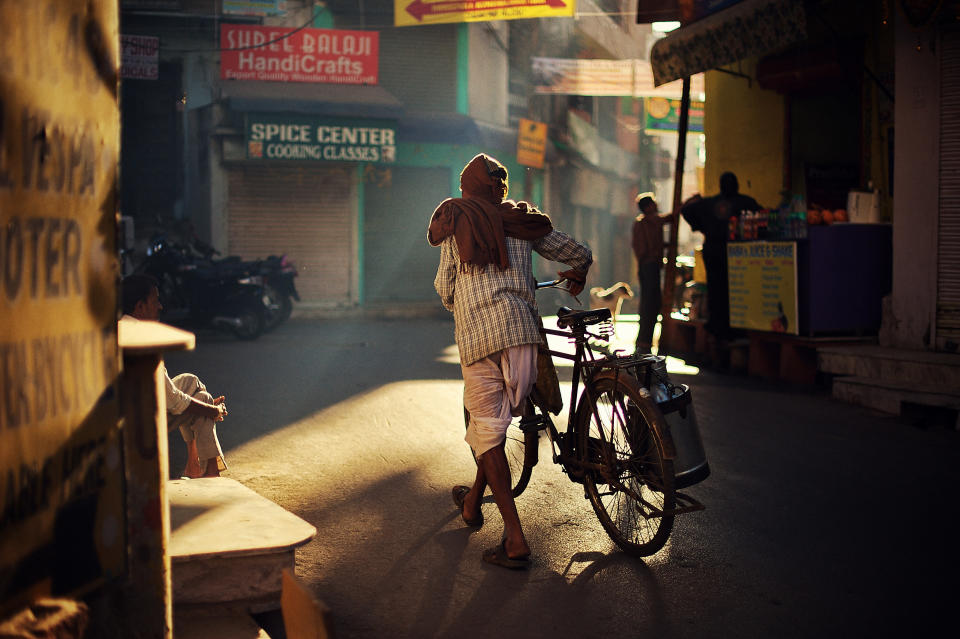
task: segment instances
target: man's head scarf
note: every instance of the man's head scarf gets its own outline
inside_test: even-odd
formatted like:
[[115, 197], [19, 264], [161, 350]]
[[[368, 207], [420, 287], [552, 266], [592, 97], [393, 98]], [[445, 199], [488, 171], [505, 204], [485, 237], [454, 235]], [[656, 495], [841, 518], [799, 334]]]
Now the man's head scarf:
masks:
[[528, 203], [502, 199], [501, 191], [506, 192], [507, 169], [493, 157], [485, 154], [478, 154], [465, 166], [460, 176], [461, 198], [450, 198], [441, 202], [431, 217], [427, 238], [430, 245], [437, 246], [451, 234], [456, 241], [461, 263], [483, 269], [490, 263], [505, 269], [510, 267], [505, 244], [505, 236], [531, 241], [544, 236], [553, 229], [548, 217]]

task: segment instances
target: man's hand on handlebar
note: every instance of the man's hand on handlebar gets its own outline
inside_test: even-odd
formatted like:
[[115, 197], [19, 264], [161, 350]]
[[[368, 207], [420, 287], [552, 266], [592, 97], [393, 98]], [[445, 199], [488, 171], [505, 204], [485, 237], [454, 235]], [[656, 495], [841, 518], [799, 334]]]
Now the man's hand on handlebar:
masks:
[[557, 273], [560, 277], [568, 282], [566, 289], [571, 295], [576, 296], [583, 291], [586, 280], [586, 272], [572, 269], [571, 269]]

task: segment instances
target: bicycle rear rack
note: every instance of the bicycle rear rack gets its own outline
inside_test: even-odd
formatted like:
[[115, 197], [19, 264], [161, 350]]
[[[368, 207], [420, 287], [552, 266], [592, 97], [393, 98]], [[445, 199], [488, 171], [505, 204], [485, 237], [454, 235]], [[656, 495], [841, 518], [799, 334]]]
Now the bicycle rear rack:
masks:
[[581, 363], [583, 367], [589, 369], [608, 369], [627, 370], [633, 373], [638, 379], [642, 379], [639, 374], [641, 369], [649, 366], [656, 361], [656, 357], [651, 355], [624, 355], [614, 354], [609, 356], [593, 360], [588, 360]]

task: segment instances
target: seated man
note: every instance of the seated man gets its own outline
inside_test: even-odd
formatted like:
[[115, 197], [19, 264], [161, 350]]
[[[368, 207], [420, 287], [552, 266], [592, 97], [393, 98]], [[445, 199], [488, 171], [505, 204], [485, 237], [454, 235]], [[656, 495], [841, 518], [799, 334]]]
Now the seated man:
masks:
[[[213, 398], [195, 374], [182, 374], [171, 379], [164, 368], [168, 430], [178, 427], [187, 447], [187, 462], [182, 474], [190, 478], [219, 476], [220, 471], [227, 468], [216, 432], [216, 422], [222, 421], [227, 414], [223, 396]], [[123, 279], [121, 292], [123, 316], [120, 320], [126, 322], [158, 319], [162, 306], [159, 300], [158, 281], [150, 275], [134, 274]]]

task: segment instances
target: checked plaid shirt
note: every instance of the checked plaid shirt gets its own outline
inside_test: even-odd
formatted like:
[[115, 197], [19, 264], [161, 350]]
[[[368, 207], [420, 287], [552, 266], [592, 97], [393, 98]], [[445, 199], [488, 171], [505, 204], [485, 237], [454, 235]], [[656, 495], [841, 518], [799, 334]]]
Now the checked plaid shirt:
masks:
[[484, 270], [468, 267], [462, 270], [456, 243], [452, 235], [441, 242], [441, 257], [435, 281], [435, 287], [445, 308], [453, 312], [455, 321], [455, 339], [459, 349], [461, 362], [466, 366], [510, 346], [541, 343], [542, 339], [539, 329], [538, 310], [535, 298], [531, 250], [548, 259], [563, 263], [575, 269], [585, 271], [592, 262], [592, 253], [589, 249], [561, 231], [553, 230], [545, 236], [530, 242], [511, 237], [506, 237], [506, 247], [511, 267], [503, 270], [491, 263]]

